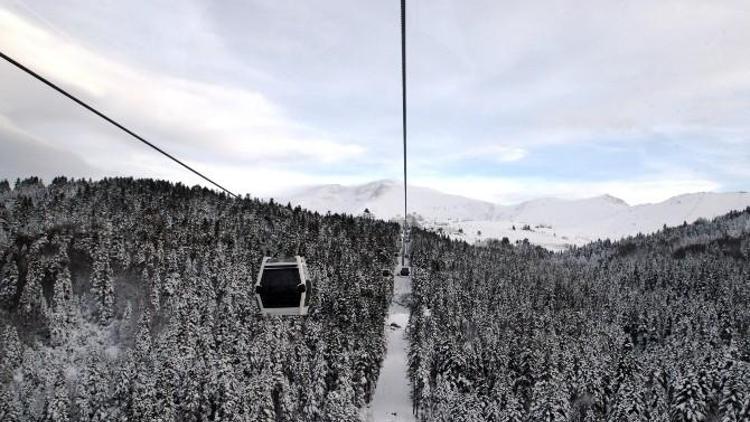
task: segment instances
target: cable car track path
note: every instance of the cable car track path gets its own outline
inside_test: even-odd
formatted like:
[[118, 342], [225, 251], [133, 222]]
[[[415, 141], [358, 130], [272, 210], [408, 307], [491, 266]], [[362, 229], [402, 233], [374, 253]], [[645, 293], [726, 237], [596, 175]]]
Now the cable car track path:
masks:
[[[387, 347], [372, 402], [367, 407], [366, 422], [406, 422], [417, 421], [412, 414], [412, 403], [410, 397], [410, 386], [407, 373], [409, 344], [405, 331], [409, 318], [409, 309], [404, 304], [408, 303], [411, 292], [411, 278], [398, 276], [401, 266], [399, 261], [394, 270], [394, 290], [385, 325]], [[405, 263], [409, 267], [408, 258]]]

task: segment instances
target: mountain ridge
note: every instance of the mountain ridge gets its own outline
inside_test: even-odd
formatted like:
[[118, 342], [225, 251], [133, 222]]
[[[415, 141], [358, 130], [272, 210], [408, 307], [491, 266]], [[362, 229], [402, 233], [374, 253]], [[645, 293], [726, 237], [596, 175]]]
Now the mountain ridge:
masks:
[[[631, 205], [622, 199], [609, 194], [577, 199], [542, 197], [511, 205], [502, 205], [443, 192], [430, 188], [409, 185], [409, 209], [424, 227], [443, 231], [471, 242], [492, 238], [508, 237], [511, 241], [526, 239], [533, 243], [553, 249], [562, 249], [602, 238], [616, 239], [639, 233], [651, 233], [663, 227], [692, 222], [700, 218], [711, 218], [733, 210], [743, 209], [750, 206], [750, 194], [746, 192], [700, 192], [680, 194], [659, 202]], [[299, 190], [279, 199], [319, 212], [342, 212], [357, 215], [367, 209], [379, 219], [403, 218], [403, 194], [401, 182], [391, 179], [383, 179], [359, 185], [319, 185]], [[521, 231], [527, 225], [530, 230]]]

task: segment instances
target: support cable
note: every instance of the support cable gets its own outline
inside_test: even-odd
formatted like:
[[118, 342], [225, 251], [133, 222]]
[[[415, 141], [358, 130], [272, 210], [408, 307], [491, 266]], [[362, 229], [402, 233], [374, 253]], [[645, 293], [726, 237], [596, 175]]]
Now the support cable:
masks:
[[403, 145], [403, 163], [404, 185], [404, 222], [403, 229], [402, 252], [401, 263], [403, 268], [405, 261], [405, 244], [406, 240], [408, 200], [407, 193], [407, 98], [406, 75], [406, 0], [401, 0], [401, 41], [402, 99], [402, 123]]

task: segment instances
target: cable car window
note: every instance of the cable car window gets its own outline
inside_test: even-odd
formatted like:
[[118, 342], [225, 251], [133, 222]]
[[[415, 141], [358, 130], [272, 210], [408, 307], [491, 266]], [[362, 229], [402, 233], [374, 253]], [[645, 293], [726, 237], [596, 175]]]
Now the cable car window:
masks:
[[277, 308], [296, 307], [300, 306], [301, 292], [299, 292], [297, 287], [300, 283], [300, 277], [299, 268], [294, 266], [280, 268], [266, 267], [261, 278], [262, 293], [264, 306], [268, 308]]

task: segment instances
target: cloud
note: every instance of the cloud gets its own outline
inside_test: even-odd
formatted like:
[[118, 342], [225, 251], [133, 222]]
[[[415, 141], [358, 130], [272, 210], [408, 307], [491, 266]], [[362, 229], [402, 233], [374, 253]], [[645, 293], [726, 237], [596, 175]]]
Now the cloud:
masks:
[[0, 180], [5, 179], [12, 180], [19, 177], [38, 176], [49, 181], [56, 176], [81, 177], [95, 177], [103, 175], [102, 171], [89, 165], [77, 156], [63, 149], [56, 148], [52, 145], [46, 144], [43, 140], [37, 139], [17, 128], [0, 115]]
[[[609, 192], [635, 203], [659, 200], [687, 190], [748, 189], [746, 164], [750, 156], [750, 54], [750, 4], [743, 0], [708, 2], [700, 0], [600, 0], [527, 2], [519, 0], [439, 0], [408, 3], [409, 173], [434, 188], [504, 202], [539, 196], [576, 196]], [[398, 3], [332, 1], [313, 5], [294, 2], [256, 0], [215, 3], [196, 0], [109, 2], [39, 0], [32, 3], [7, 2], [0, 6], [0, 47], [85, 97], [165, 147], [238, 190], [264, 191], [317, 183], [345, 183], [398, 177], [401, 173]], [[0, 114], [44, 144], [74, 151], [90, 167], [108, 173], [193, 180], [159, 158], [6, 65], [0, 63]]]
[[[348, 184], [360, 184], [371, 180], [365, 176], [354, 176], [346, 174], [338, 174], [324, 175], [312, 174], [302, 171], [275, 166], [263, 165], [249, 167], [237, 164], [223, 164], [201, 163], [188, 160], [187, 164], [196, 167], [200, 165], [201, 170], [232, 191], [237, 193], [266, 198], [279, 197], [290, 191], [303, 186], [310, 186], [339, 183]], [[151, 154], [143, 153], [131, 157], [124, 165], [138, 165], [143, 172], [155, 178], [184, 183], [188, 185], [207, 185], [197, 176], [185, 172], [183, 168], [173, 163], [166, 163]]]
[[471, 158], [484, 157], [502, 163], [518, 161], [524, 158], [528, 153], [525, 149], [518, 147], [502, 145], [490, 145], [473, 148], [469, 148], [466, 152], [459, 154], [463, 158]]
[[[156, 73], [104, 57], [36, 26], [6, 10], [0, 9], [0, 27], [5, 35], [0, 44], [5, 52], [33, 69], [59, 83], [141, 133], [178, 155], [200, 162], [205, 158], [215, 161], [231, 161], [249, 164], [270, 160], [280, 164], [301, 162], [306, 160], [329, 164], [361, 155], [366, 151], [365, 147], [349, 142], [341, 142], [328, 138], [323, 132], [288, 119], [281, 108], [256, 91], [236, 86], [225, 86]], [[18, 120], [17, 124], [46, 137], [54, 135], [40, 131], [36, 116], [42, 116], [48, 121], [52, 115], [78, 118], [86, 113], [73, 104], [47, 103], [39, 101], [39, 97], [58, 95], [50, 93], [38, 93], [33, 104], [18, 104], [7, 101], [0, 107], [0, 111], [11, 119]], [[22, 98], [28, 86], [10, 87], [5, 85], [6, 98]], [[69, 131], [72, 137], [86, 132], [86, 127], [79, 127], [77, 132]], [[5, 75], [16, 71], [6, 66], [1, 70]], [[37, 114], [29, 116], [26, 108], [33, 108]]]

